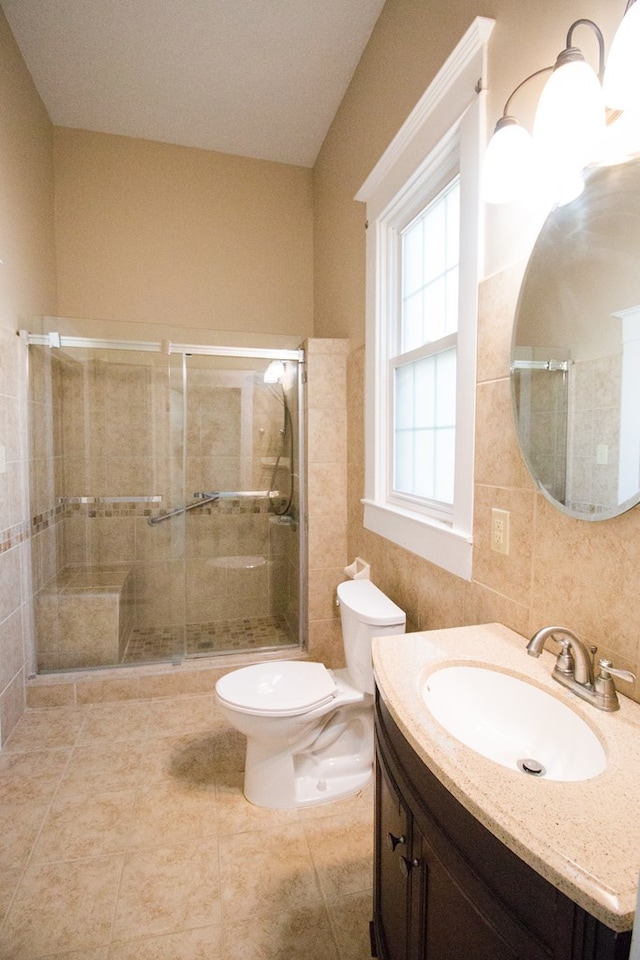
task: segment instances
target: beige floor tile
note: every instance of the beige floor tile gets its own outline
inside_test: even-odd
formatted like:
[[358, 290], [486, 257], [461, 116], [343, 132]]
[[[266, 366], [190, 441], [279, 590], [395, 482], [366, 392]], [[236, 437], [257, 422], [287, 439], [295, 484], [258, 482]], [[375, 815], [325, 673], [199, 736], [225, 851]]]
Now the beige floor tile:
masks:
[[21, 803], [19, 804], [0, 804], [0, 822], [2, 826], [0, 833], [0, 865], [24, 866], [35, 842], [49, 807], [48, 803]]
[[66, 860], [124, 852], [129, 849], [135, 821], [134, 814], [135, 792], [121, 792], [88, 796], [59, 796], [52, 803], [33, 852], [33, 862]]
[[222, 929], [220, 924], [159, 937], [146, 938], [112, 946], [107, 960], [222, 960]]
[[76, 746], [71, 753], [68, 766], [60, 784], [59, 791], [60, 795], [75, 795], [92, 796], [99, 793], [134, 790], [144, 782], [143, 764], [144, 752], [144, 741], [127, 741], [125, 742], [103, 742]]
[[373, 829], [370, 816], [353, 817], [343, 813], [336, 816], [306, 822], [304, 828], [323, 894], [328, 899], [365, 891], [370, 888], [372, 883]]
[[113, 703], [96, 704], [87, 709], [86, 718], [77, 740], [78, 745], [103, 740], [114, 741], [140, 739], [157, 732], [156, 715], [151, 701], [130, 701]]
[[5, 864], [3, 860], [3, 866], [0, 872], [0, 926], [5, 918], [23, 871], [23, 866], [15, 867]]
[[50, 801], [60, 781], [71, 754], [70, 749], [56, 749], [54, 750], [36, 750], [25, 753], [8, 751], [0, 754], [0, 804], [18, 804]]
[[0, 960], [250, 960], [364, 960], [369, 957], [368, 927], [371, 911], [372, 786], [347, 800], [297, 811], [272, 811], [249, 804], [242, 794], [245, 739], [217, 716], [211, 695], [30, 711], [16, 729], [11, 748], [0, 753], [0, 924], [7, 913], [0, 935]]
[[14, 804], [0, 804], [0, 822], [2, 826], [0, 833], [0, 925], [5, 916], [48, 809], [48, 804], [12, 803]]
[[151, 712], [151, 718], [157, 730], [162, 729], [163, 735], [180, 734], [199, 731], [205, 732], [210, 731], [213, 725], [213, 699], [211, 695], [156, 700], [152, 701]]
[[247, 801], [243, 793], [243, 783], [244, 777], [242, 772], [228, 770], [220, 776], [216, 789], [216, 803], [218, 832], [219, 836], [229, 836], [233, 834], [272, 828], [280, 824], [289, 825], [299, 817], [297, 811], [285, 810], [272, 810], [256, 806]]
[[281, 910], [289, 910], [321, 900], [321, 893], [311, 860], [309, 848], [302, 827], [298, 825], [261, 830], [258, 837], [252, 832], [219, 838], [220, 868], [224, 918], [238, 920], [267, 916]]
[[24, 751], [73, 746], [85, 721], [87, 709], [72, 707], [30, 710], [23, 714], [3, 749], [10, 751]]
[[151, 738], [146, 741], [143, 761], [145, 768], [145, 781], [152, 782], [167, 780], [186, 787], [214, 792], [220, 768], [220, 738], [214, 731], [196, 732], [180, 736]]
[[192, 843], [161, 847], [129, 854], [125, 862], [113, 931], [113, 942], [127, 941], [136, 938], [159, 936], [220, 923], [220, 888], [216, 841], [209, 837]]
[[371, 948], [369, 932], [369, 924], [373, 914], [373, 901], [372, 890], [347, 897], [343, 897], [327, 903], [329, 915], [335, 939], [338, 945], [340, 960], [371, 960]]
[[284, 908], [273, 915], [239, 923], [232, 919], [224, 924], [223, 954], [224, 960], [339, 960], [339, 955], [333, 939], [332, 931], [324, 904], [316, 903], [306, 906]]
[[216, 835], [216, 819], [215, 794], [193, 788], [189, 789], [178, 787], [170, 783], [159, 783], [140, 791], [136, 796], [133, 822], [131, 827], [130, 842], [131, 848], [139, 848], [182, 843], [187, 843], [205, 836], [212, 837]]
[[122, 855], [46, 864], [30, 864], [21, 881], [3, 927], [0, 954], [1, 960], [32, 960], [58, 953], [91, 949], [108, 945], [111, 925], [123, 860]]

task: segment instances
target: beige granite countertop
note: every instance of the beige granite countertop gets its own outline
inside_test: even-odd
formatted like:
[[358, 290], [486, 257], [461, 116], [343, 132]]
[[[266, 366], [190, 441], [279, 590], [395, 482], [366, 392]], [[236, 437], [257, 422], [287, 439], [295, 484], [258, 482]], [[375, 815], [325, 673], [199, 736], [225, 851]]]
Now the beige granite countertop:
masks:
[[[373, 643], [373, 658], [377, 684], [397, 725], [421, 759], [463, 806], [515, 853], [579, 905], [615, 931], [632, 929], [640, 864], [640, 704], [621, 696], [621, 710], [606, 714], [578, 698], [551, 678], [555, 657], [546, 650], [538, 660], [526, 654], [526, 639], [499, 623], [377, 638]], [[605, 772], [587, 781], [565, 782], [531, 778], [482, 757], [449, 734], [428, 712], [420, 692], [428, 674], [449, 663], [488, 665], [532, 683], [573, 708], [599, 737], [608, 759]]]

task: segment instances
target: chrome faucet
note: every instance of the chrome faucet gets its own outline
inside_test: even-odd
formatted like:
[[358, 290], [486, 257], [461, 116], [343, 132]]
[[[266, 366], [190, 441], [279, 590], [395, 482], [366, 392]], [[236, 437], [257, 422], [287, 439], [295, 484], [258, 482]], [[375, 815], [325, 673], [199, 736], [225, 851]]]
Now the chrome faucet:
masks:
[[636, 678], [634, 674], [626, 670], [614, 669], [610, 659], [600, 659], [598, 664], [600, 673], [595, 678], [592, 663], [592, 656], [598, 651], [596, 646], [588, 648], [576, 634], [567, 627], [549, 626], [536, 632], [527, 645], [527, 651], [530, 656], [539, 657], [547, 640], [551, 638], [558, 642], [561, 646], [552, 675], [554, 679], [573, 692], [599, 709], [610, 712], [619, 709], [619, 703], [615, 686], [612, 677], [617, 677], [628, 682], [634, 682]]

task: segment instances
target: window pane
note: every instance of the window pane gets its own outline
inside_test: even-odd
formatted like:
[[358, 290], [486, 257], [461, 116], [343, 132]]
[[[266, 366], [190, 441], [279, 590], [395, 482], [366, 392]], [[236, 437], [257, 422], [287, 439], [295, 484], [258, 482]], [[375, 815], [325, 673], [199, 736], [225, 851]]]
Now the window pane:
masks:
[[447, 217], [446, 200], [442, 198], [431, 205], [423, 215], [421, 219], [424, 225], [425, 242], [424, 247], [424, 280], [428, 282], [441, 275], [446, 267], [446, 259], [447, 247], [446, 243]]
[[440, 276], [427, 287], [424, 293], [424, 320], [423, 327], [426, 333], [422, 343], [434, 341], [445, 335], [445, 325], [447, 314], [446, 283], [445, 277]]
[[460, 190], [457, 188], [448, 191], [446, 198], [447, 211], [446, 222], [447, 227], [446, 248], [446, 264], [448, 268], [457, 264], [459, 259], [460, 205]]
[[406, 365], [397, 369], [396, 378], [395, 416], [398, 429], [407, 428], [412, 429], [414, 422], [414, 387], [415, 373], [413, 365]]
[[452, 504], [454, 474], [456, 349], [449, 349], [433, 356], [423, 358], [397, 367], [394, 380], [394, 459], [393, 484], [395, 492], [408, 496]]
[[406, 234], [403, 252], [403, 288], [407, 297], [421, 288], [423, 284], [423, 265], [424, 261], [423, 244], [423, 231], [420, 223], [418, 229], [411, 230]]
[[407, 352], [421, 346], [424, 342], [424, 294], [421, 288], [419, 291], [407, 299], [405, 305], [405, 321], [403, 327], [403, 333], [401, 347], [401, 353]]
[[[456, 177], [401, 234], [402, 282], [399, 333], [400, 352], [406, 352], [458, 330], [459, 199], [459, 181]], [[419, 295], [422, 291], [423, 306], [422, 319], [418, 322]]]

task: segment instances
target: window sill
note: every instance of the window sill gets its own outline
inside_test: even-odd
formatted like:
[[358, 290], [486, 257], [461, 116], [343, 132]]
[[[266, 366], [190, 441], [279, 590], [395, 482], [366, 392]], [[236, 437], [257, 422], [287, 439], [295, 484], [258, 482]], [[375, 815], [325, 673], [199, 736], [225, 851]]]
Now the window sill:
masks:
[[429, 561], [466, 580], [471, 581], [472, 561], [472, 541], [470, 533], [462, 531], [428, 517], [422, 517], [401, 508], [364, 499], [364, 527], [424, 559]]

